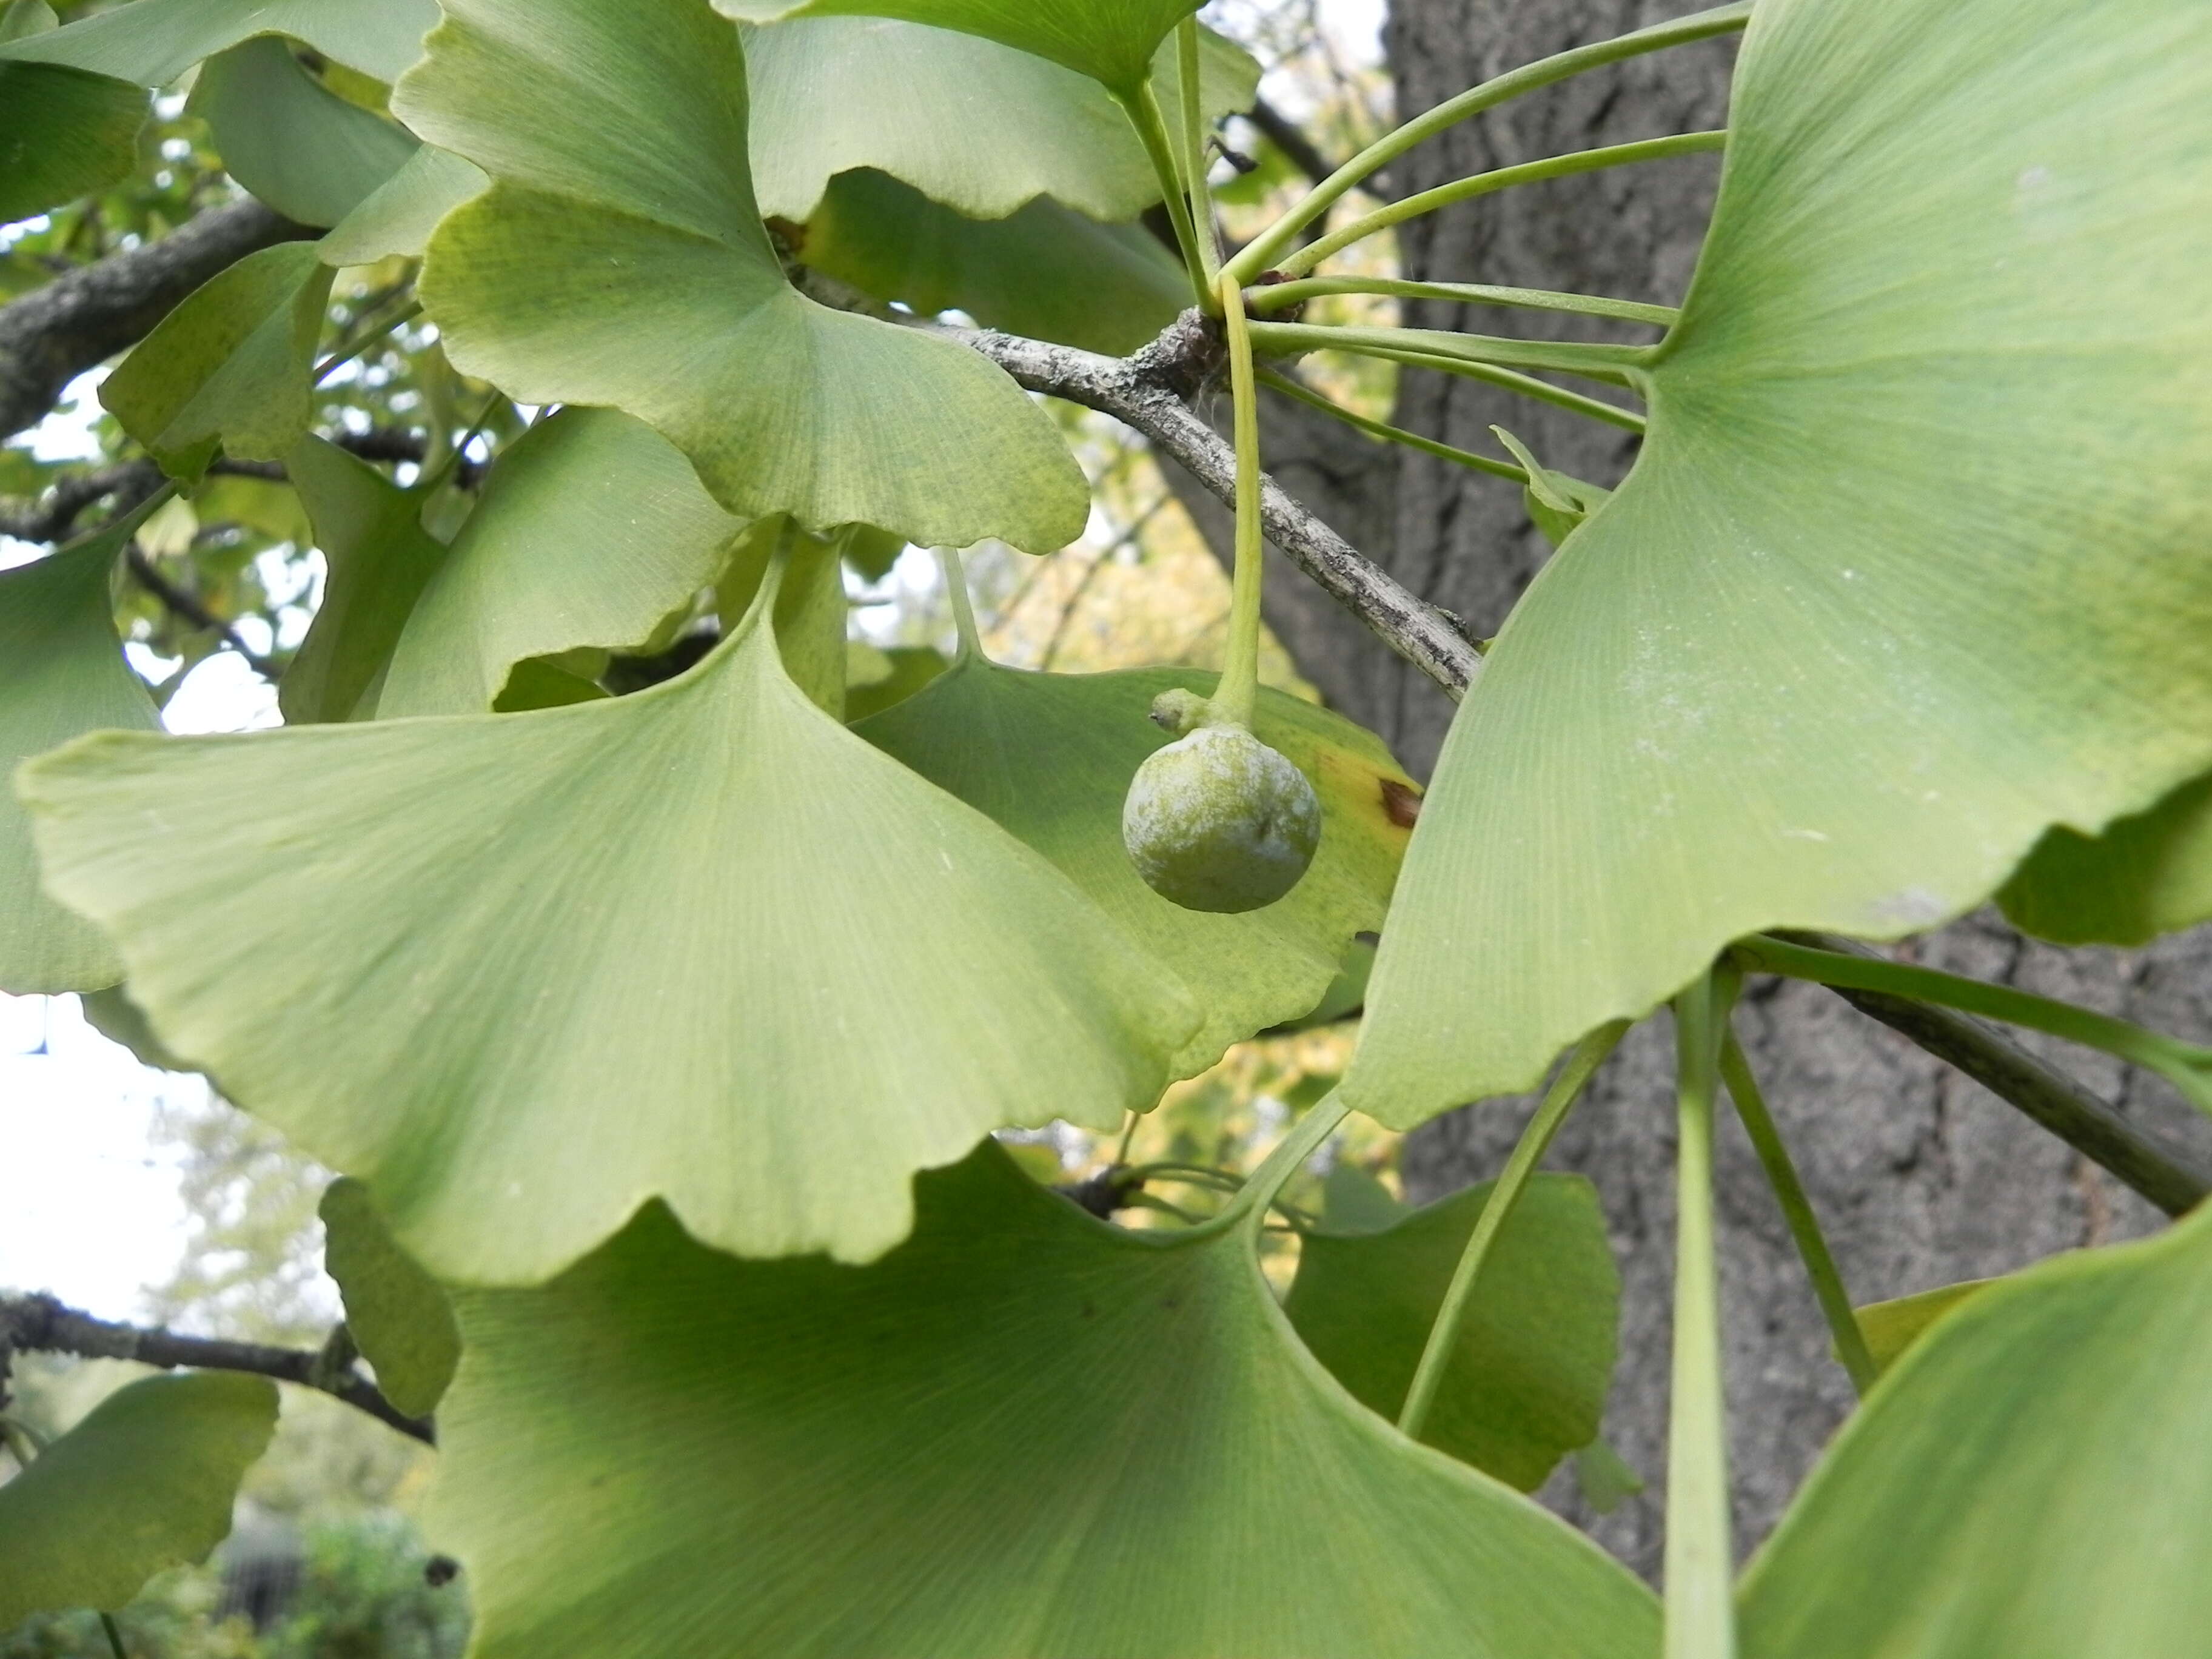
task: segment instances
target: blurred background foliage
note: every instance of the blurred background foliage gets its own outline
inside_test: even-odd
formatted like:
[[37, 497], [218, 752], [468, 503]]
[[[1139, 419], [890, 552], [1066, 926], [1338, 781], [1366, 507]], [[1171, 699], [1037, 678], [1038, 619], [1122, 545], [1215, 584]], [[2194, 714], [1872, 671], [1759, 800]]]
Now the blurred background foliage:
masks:
[[[444, 1659], [465, 1644], [467, 1596], [415, 1519], [434, 1471], [434, 1455], [350, 1408], [304, 1389], [286, 1389], [276, 1442], [246, 1481], [234, 1535], [207, 1565], [163, 1573], [118, 1619], [132, 1659]], [[1231, 601], [1227, 576], [1176, 501], [1141, 440], [1089, 410], [1052, 406], [1094, 486], [1092, 521], [1081, 540], [1042, 560], [988, 544], [966, 559], [988, 651], [1018, 666], [1080, 672], [1156, 664], [1218, 667]], [[116, 616], [131, 663], [165, 706], [195, 676], [211, 676], [222, 725], [274, 724], [274, 685], [319, 605], [325, 568], [297, 495], [274, 468], [239, 469], [155, 514], [116, 586]], [[169, 1097], [157, 1124], [192, 1220], [185, 1257], [144, 1293], [144, 1319], [199, 1334], [318, 1348], [339, 1316], [315, 1211], [329, 1175], [204, 1090]], [[459, 453], [425, 524], [445, 537], [465, 517], [484, 471], [533, 416], [451, 368], [430, 326], [404, 321], [415, 264], [396, 259], [340, 273], [322, 334], [326, 361], [340, 359], [319, 391], [315, 428], [408, 484]], [[1214, 1210], [1302, 1110], [1325, 1094], [1350, 1055], [1351, 1024], [1340, 1018], [1243, 1043], [1116, 1138], [1060, 1127], [1006, 1137], [1037, 1179], [1074, 1186], [1114, 1164], [1188, 1166], [1155, 1173], [1120, 1218], [1130, 1225], [1175, 1225]], [[135, 174], [109, 191], [51, 215], [0, 228], [0, 303], [169, 230], [239, 194], [188, 102], [191, 77], [156, 96]], [[1341, 160], [1389, 125], [1388, 81], [1364, 46], [1349, 44], [1322, 0], [1216, 0], [1205, 20], [1253, 52], [1266, 70], [1262, 94], [1322, 158]], [[152, 492], [158, 474], [97, 400], [98, 373], [82, 377], [46, 423], [0, 448], [0, 525], [25, 525], [77, 503], [60, 525], [63, 540]], [[933, 558], [910, 547], [884, 568], [848, 569], [853, 717], [918, 690], [951, 653], [952, 612]], [[1217, 175], [1228, 235], [1247, 234], [1304, 189], [1307, 166], [1251, 119], [1229, 122]], [[143, 1367], [25, 1355], [15, 1363], [15, 1413], [39, 1434], [60, 1434]], [[1395, 1192], [1396, 1137], [1359, 1119], [1284, 1195], [1288, 1206], [1316, 1214], [1331, 1163], [1358, 1166]], [[0, 1659], [106, 1659], [110, 1644], [93, 1613], [39, 1617], [0, 1637]], [[1362, 414], [1389, 412], [1395, 369], [1374, 360], [1310, 363], [1312, 383]], [[307, 53], [302, 62], [342, 97], [380, 109], [383, 88]], [[1262, 680], [1309, 698], [1315, 695], [1272, 637], [1263, 643]], [[1388, 300], [1323, 301], [1331, 321], [1390, 321]], [[1270, 1230], [1266, 1267], [1279, 1284], [1295, 1263], [1295, 1234]], [[711, 630], [711, 593], [659, 636]], [[1364, 245], [1373, 270], [1395, 274], [1395, 252], [1387, 236]], [[0, 566], [43, 550], [0, 536]], [[64, 22], [106, 7], [62, 0]], [[1357, 1013], [1356, 982], [1326, 1012]]]

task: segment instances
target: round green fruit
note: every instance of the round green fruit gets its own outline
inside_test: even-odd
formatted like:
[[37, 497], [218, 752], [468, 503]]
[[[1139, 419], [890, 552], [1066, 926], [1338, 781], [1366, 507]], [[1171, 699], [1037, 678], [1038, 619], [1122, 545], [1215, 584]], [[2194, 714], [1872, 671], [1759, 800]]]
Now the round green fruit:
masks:
[[1140, 876], [1159, 895], [1188, 909], [1220, 913], [1241, 913], [1269, 905], [1286, 895], [1308, 869], [1322, 836], [1322, 811], [1312, 785], [1293, 763], [1240, 726], [1203, 724], [1149, 757], [1137, 770], [1125, 800], [1122, 823], [1125, 844]]

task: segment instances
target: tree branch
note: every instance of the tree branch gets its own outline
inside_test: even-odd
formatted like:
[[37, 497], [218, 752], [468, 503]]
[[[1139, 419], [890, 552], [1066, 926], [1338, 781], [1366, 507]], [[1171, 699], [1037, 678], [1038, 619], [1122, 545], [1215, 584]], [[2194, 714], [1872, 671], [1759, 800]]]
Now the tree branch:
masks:
[[[1997, 1029], [1970, 1015], [1875, 992], [1829, 986], [1836, 995], [1970, 1077], [2096, 1164], [2170, 1216], [2179, 1217], [2212, 1192], [2212, 1176], [2160, 1146], [2081, 1085], [2034, 1057]], [[1780, 935], [1820, 949], [1870, 957], [1878, 954], [1852, 940], [1820, 934]]]
[[[1234, 451], [1188, 404], [1209, 378], [1218, 350], [1208, 324], [1191, 311], [1144, 350], [1124, 361], [999, 332], [936, 325], [930, 331], [962, 343], [993, 362], [1030, 390], [1062, 398], [1113, 416], [1141, 434], [1183, 465], [1206, 489], [1225, 503], [1234, 502]], [[1262, 480], [1262, 519], [1266, 535], [1287, 557], [1395, 651], [1458, 698], [1480, 671], [1480, 659], [1473, 644], [1443, 613], [1425, 603], [1362, 555], [1268, 477]]]
[[51, 410], [70, 380], [143, 337], [190, 293], [244, 256], [278, 243], [318, 234], [285, 220], [256, 201], [246, 200], [200, 213], [167, 237], [100, 259], [0, 307], [0, 439], [33, 427]]
[[340, 1400], [425, 1444], [436, 1444], [434, 1420], [406, 1417], [349, 1365], [334, 1368], [318, 1352], [189, 1336], [98, 1320], [45, 1294], [17, 1297], [0, 1297], [0, 1359], [11, 1351], [64, 1352], [82, 1358], [122, 1359], [165, 1369], [185, 1367], [246, 1372], [317, 1389]]

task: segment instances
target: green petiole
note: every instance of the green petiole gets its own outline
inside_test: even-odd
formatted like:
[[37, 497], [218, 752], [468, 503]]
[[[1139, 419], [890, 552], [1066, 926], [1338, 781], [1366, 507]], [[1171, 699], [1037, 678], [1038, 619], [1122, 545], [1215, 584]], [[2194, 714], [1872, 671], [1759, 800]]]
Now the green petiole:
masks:
[[1176, 28], [1178, 88], [1182, 120], [1183, 183], [1204, 286], [1210, 293], [1218, 277], [1220, 252], [1206, 181], [1207, 170], [1202, 107], [1198, 22], [1194, 13], [1181, 21]]
[[341, 368], [363, 355], [372, 348], [422, 313], [422, 305], [418, 301], [411, 302], [386, 321], [379, 325], [350, 344], [325, 359], [315, 368], [311, 382], [312, 386], [319, 386]]
[[1475, 174], [1392, 202], [1343, 226], [1283, 258], [1276, 268], [1292, 278], [1310, 272], [1325, 258], [1374, 234], [1424, 214], [1513, 186], [1638, 162], [1724, 149], [1728, 135], [1722, 130], [1695, 132], [1573, 152]]
[[1736, 980], [1729, 969], [1714, 969], [1675, 999], [1679, 1133], [1677, 1237], [1664, 1573], [1664, 1659], [1732, 1659], [1735, 1651], [1730, 1520], [1713, 1196], [1713, 1134], [1719, 1052]]
[[1848, 1293], [1796, 1169], [1735, 1036], [1727, 1033], [1720, 1058], [1720, 1073], [1781, 1207], [1841, 1360], [1861, 1398], [1880, 1375]]
[[1547, 58], [1483, 82], [1393, 130], [1336, 170], [1224, 267], [1242, 285], [1249, 285], [1287, 252], [1300, 232], [1363, 179], [1428, 138], [1467, 118], [1519, 95], [1584, 71], [1650, 52], [1741, 29], [1750, 20], [1751, 0], [1737, 0], [1733, 3]]
[[1255, 314], [1274, 313], [1324, 295], [1369, 295], [1525, 308], [1603, 317], [1668, 327], [1680, 318], [1676, 307], [1547, 290], [1475, 283], [1421, 282], [1376, 277], [1326, 276], [1305, 277], [1252, 288], [1246, 294], [1247, 308]]
[[1314, 1106], [1273, 1151], [1219, 1214], [1193, 1230], [1194, 1235], [1209, 1237], [1241, 1223], [1255, 1233], [1282, 1188], [1345, 1120], [1352, 1109], [1335, 1090]]
[[1621, 386], [1631, 386], [1630, 373], [1647, 362], [1653, 347], [1626, 344], [1539, 341], [1427, 330], [1261, 322], [1251, 325], [1254, 346], [1273, 356], [1322, 349], [1406, 351], [1494, 367], [1551, 369]]
[[[1556, 386], [1515, 370], [1494, 366], [1477, 359], [1389, 346], [1364, 340], [1350, 343], [1334, 338], [1327, 348], [1348, 350], [1361, 355], [1478, 380], [1640, 434], [1646, 428], [1645, 418], [1633, 411]], [[1375, 330], [1360, 331], [1380, 338], [1391, 336], [1399, 331]], [[1269, 329], [1290, 326], [1285, 325], [1263, 325]]]
[[1288, 376], [1263, 367], [1257, 371], [1260, 381], [1375, 437], [1395, 442], [1486, 474], [1526, 485], [1529, 476], [1524, 468], [1444, 444], [1349, 410]]
[[1248, 325], [1238, 286], [1224, 274], [1220, 281], [1218, 293], [1226, 328], [1231, 378], [1236, 460], [1235, 540], [1231, 609], [1224, 668], [1212, 700], [1220, 715], [1249, 731], [1256, 702], [1262, 565], [1262, 538], [1257, 398], [1251, 330]]
[[2197, 1109], [2212, 1115], [2212, 1048], [2187, 1043], [2128, 1022], [2025, 992], [1906, 963], [1853, 956], [1791, 944], [1768, 935], [1754, 935], [1732, 946], [1731, 955], [1742, 968], [1844, 988], [1883, 993], [1981, 1015], [2115, 1054], [2165, 1078]]
[[1164, 202], [1198, 303], [1202, 309], [1212, 311], [1217, 304], [1200, 250], [1190, 202], [1156, 95], [1146, 81], [1132, 97], [1117, 96], [1146, 150], [1164, 192]]
[[[984, 656], [980, 633], [958, 552], [948, 546], [934, 550], [946, 585], [956, 626], [957, 657], [963, 660]], [[1133, 1134], [1134, 1126], [1133, 1121], [1128, 1133]]]
[[1437, 1313], [1397, 1422], [1398, 1428], [1409, 1437], [1419, 1438], [1448, 1367], [1457, 1334], [1489, 1251], [1515, 1209], [1537, 1166], [1591, 1075], [1611, 1053], [1628, 1030], [1628, 1022], [1616, 1020], [1582, 1038], [1555, 1078], [1510, 1156], [1472, 1231]]

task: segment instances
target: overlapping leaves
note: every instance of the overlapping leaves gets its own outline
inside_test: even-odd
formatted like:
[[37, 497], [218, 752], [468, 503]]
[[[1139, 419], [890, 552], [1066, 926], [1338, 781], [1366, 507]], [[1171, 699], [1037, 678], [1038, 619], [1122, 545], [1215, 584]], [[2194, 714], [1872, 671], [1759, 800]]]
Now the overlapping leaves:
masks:
[[[740, 518], [787, 511], [813, 530], [864, 521], [918, 542], [964, 545], [992, 536], [1043, 551], [1079, 535], [1087, 515], [1087, 486], [1050, 422], [1000, 371], [960, 348], [884, 322], [815, 306], [789, 287], [761, 224], [747, 167], [745, 69], [735, 30], [702, 0], [671, 0], [614, 11], [586, 0], [454, 0], [423, 64], [399, 88], [394, 106], [414, 131], [483, 167], [494, 186], [446, 217], [432, 241], [422, 293], [455, 363], [525, 401], [612, 404], [647, 421], [688, 454], [712, 495]], [[562, 122], [543, 118], [549, 99], [564, 105]]]
[[573, 1261], [659, 1195], [703, 1241], [749, 1255], [824, 1249], [846, 1261], [880, 1255], [908, 1230], [913, 1171], [956, 1159], [990, 1127], [1062, 1118], [1105, 1129], [1153, 1102], [1198, 1018], [1187, 994], [1046, 863], [983, 817], [852, 737], [790, 683], [760, 611], [687, 677], [630, 696], [519, 714], [390, 721], [199, 739], [88, 738], [25, 769], [47, 880], [118, 942], [136, 999], [167, 1044], [325, 1162], [368, 1182], [402, 1244], [445, 1277], [507, 1282], [539, 1279]]
[[2195, 1569], [2212, 1548], [2212, 1454], [2203, 1403], [2212, 1386], [2212, 1210], [2203, 1210], [2147, 1243], [2068, 1255], [1977, 1291], [1909, 1349], [1839, 1437], [1748, 1572], [1741, 1591], [1743, 1651], [1755, 1659], [2130, 1659], [2197, 1651], [2212, 1621], [2212, 1579]]
[[1158, 896], [1138, 876], [1121, 839], [1121, 805], [1137, 766], [1170, 738], [1146, 717], [1152, 698], [1169, 687], [1212, 690], [1212, 675], [1152, 669], [1084, 676], [1041, 674], [1004, 667], [973, 654], [917, 694], [855, 727], [860, 735], [995, 820], [1054, 862], [1134, 941], [1200, 994], [1206, 1018], [1177, 1056], [1178, 1073], [1202, 1070], [1230, 1043], [1310, 1012], [1329, 986], [1356, 933], [1381, 927], [1418, 794], [1378, 739], [1343, 719], [1271, 690], [1260, 698], [1256, 735], [1300, 765], [1323, 802], [1323, 837], [1313, 866], [1285, 899], [1236, 916], [1188, 910]]
[[436, 0], [133, 0], [51, 31], [0, 46], [0, 57], [19, 61], [61, 64], [148, 87], [167, 86], [202, 60], [258, 35], [278, 34], [297, 37], [333, 59], [381, 81], [392, 81], [419, 57], [422, 37], [439, 19]]
[[1591, 1545], [1517, 1495], [1398, 1437], [1345, 1396], [1291, 1338], [1240, 1236], [1161, 1243], [1102, 1225], [1029, 1182], [994, 1146], [920, 1181], [915, 1237], [873, 1267], [741, 1262], [700, 1248], [656, 1208], [555, 1283], [531, 1291], [467, 1291], [456, 1297], [467, 1352], [440, 1419], [449, 1467], [431, 1520], [470, 1570], [483, 1659], [641, 1659], [691, 1650], [705, 1629], [720, 1650], [786, 1655], [1130, 1656], [1630, 1659], [1656, 1646], [1650, 1594]]
[[1510, 618], [1454, 726], [1374, 980], [1366, 1038], [1345, 1086], [1359, 1107], [1407, 1124], [1462, 1099], [1528, 1085], [1563, 1044], [1608, 1018], [1641, 1013], [1687, 981], [1729, 938], [1781, 922], [1886, 938], [1929, 926], [1985, 898], [2054, 821], [2094, 831], [2212, 764], [2212, 570], [2202, 556], [2212, 510], [2212, 314], [2200, 297], [2212, 246], [2212, 151], [2202, 140], [2212, 88], [2212, 12], [2150, 0], [2086, 8], [1999, 0], [1761, 0], [1741, 57], [1722, 197], [1683, 316], [1650, 372], [1652, 428], [1629, 481], [1576, 532]]

